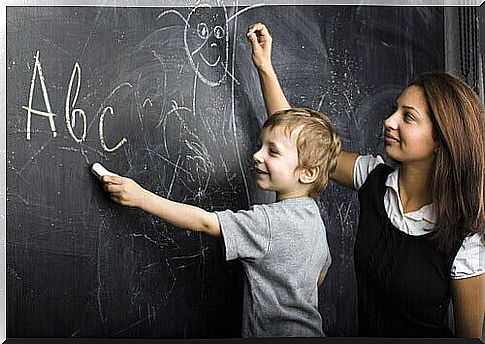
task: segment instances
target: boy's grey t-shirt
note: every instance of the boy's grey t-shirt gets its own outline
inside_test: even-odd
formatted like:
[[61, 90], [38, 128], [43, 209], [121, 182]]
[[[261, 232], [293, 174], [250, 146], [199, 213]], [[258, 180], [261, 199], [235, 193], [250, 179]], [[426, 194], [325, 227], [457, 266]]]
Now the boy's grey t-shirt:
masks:
[[309, 197], [304, 197], [267, 204], [252, 206], [250, 210], [234, 212], [228, 210], [216, 213], [219, 219], [227, 260], [239, 258], [244, 268], [245, 274], [242, 337], [318, 336], [324, 336], [321, 317], [318, 311], [318, 298], [317, 283], [320, 272], [324, 271], [329, 267], [331, 259], [326, 238], [325, 228], [315, 201]]

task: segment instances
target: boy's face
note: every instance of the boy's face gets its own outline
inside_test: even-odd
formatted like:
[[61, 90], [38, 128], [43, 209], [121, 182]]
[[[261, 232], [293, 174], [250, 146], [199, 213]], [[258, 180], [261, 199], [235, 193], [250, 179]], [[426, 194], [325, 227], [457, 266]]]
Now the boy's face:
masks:
[[258, 187], [264, 190], [275, 191], [278, 201], [291, 198], [307, 196], [307, 191], [304, 184], [300, 183], [300, 174], [303, 169], [298, 167], [298, 153], [296, 144], [297, 130], [294, 130], [289, 136], [285, 131], [283, 127], [279, 126], [270, 129], [266, 128], [261, 132], [260, 139], [260, 148], [253, 156], [253, 160], [256, 173], [256, 180]]

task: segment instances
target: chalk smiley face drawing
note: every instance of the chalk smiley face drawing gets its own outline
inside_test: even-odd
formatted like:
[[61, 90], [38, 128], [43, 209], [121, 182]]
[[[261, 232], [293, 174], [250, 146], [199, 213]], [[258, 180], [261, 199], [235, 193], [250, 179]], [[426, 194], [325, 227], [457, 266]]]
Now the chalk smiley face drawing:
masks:
[[207, 85], [212, 87], [222, 85], [226, 80], [228, 75], [237, 83], [233, 76], [229, 71], [229, 61], [230, 57], [229, 48], [229, 23], [235, 20], [238, 16], [247, 11], [256, 7], [263, 6], [264, 4], [254, 4], [234, 13], [229, 18], [227, 9], [223, 1], [218, 0], [214, 1], [207, 1], [199, 4], [190, 11], [186, 18], [177, 10], [168, 10], [161, 13], [156, 19], [160, 19], [169, 14], [176, 14], [184, 23], [184, 44], [186, 53], [190, 64], [198, 79]]
[[210, 86], [217, 86], [225, 81], [228, 63], [229, 53], [229, 41], [227, 36], [228, 30], [228, 22], [227, 13], [224, 7], [218, 7], [214, 8], [207, 4], [196, 6], [189, 14], [184, 31], [184, 41], [186, 52], [193, 69], [201, 81]]

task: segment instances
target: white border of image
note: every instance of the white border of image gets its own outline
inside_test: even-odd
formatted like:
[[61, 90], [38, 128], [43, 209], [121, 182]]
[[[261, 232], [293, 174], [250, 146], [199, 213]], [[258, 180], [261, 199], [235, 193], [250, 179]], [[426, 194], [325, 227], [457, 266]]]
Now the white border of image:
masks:
[[[7, 0], [5, 5], [1, 5], [0, 22], [0, 64], [1, 68], [0, 77], [0, 106], [4, 111], [4, 115], [0, 115], [0, 134], [1, 138], [0, 153], [0, 205], [1, 209], [0, 218], [1, 231], [0, 240], [0, 339], [3, 343], [6, 338], [6, 184], [6, 111], [6, 6], [92, 6], [127, 7], [191, 7], [198, 4], [201, 0], [98, 0], [89, 1], [71, 0], [29, 0], [19, 1]], [[237, 3], [238, 7], [264, 3], [266, 5], [364, 5], [387, 6], [471, 6], [478, 7], [484, 4], [485, 0], [363, 0], [359, 1], [343, 0], [298, 0], [268, 0], [264, 1], [252, 0], [242, 0]]]

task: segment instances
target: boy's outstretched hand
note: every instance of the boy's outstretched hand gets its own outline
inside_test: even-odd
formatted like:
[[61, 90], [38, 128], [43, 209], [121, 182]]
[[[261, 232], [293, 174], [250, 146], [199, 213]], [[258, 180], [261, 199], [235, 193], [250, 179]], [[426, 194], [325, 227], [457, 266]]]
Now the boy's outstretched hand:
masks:
[[133, 180], [132, 179], [119, 176], [104, 176], [100, 178], [103, 183], [103, 189], [110, 193], [111, 199], [118, 203], [122, 205], [129, 206], [140, 207], [143, 203], [147, 196], [147, 191], [144, 189]]
[[260, 23], [256, 23], [248, 26], [247, 36], [252, 46], [252, 56], [253, 62], [258, 70], [264, 72], [272, 70], [271, 55], [272, 42], [272, 38], [267, 28], [264, 24]]

